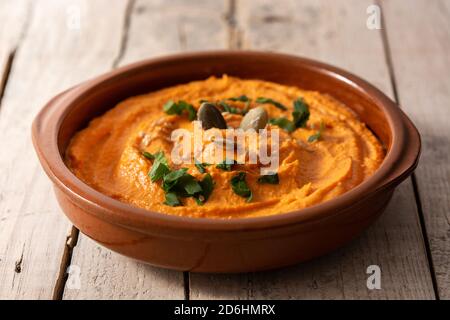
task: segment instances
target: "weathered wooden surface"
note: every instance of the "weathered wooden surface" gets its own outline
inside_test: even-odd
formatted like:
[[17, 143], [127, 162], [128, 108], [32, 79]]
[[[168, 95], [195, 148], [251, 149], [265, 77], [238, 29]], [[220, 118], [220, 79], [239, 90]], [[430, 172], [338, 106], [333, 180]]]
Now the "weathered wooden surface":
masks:
[[0, 83], [0, 100], [3, 95], [4, 90], [10, 71], [11, 63], [18, 45], [21, 40], [23, 33], [27, 26], [26, 22], [30, 7], [28, 2], [21, 0], [19, 1], [9, 0], [0, 2], [0, 21], [3, 21], [0, 25]]
[[440, 299], [450, 299], [450, 164], [450, 112], [450, 2], [442, 0], [433, 1], [419, 0], [409, 1], [406, 6], [403, 1], [383, 1], [387, 31], [399, 100], [407, 114], [411, 117], [421, 133], [423, 145], [422, 155], [416, 174], [419, 194], [421, 200], [438, 288]]
[[[115, 62], [120, 65], [134, 61], [159, 55], [189, 50], [226, 48], [228, 39], [227, 27], [225, 18], [228, 9], [226, 1], [210, 1], [204, 0], [188, 1], [173, 0], [169, 1], [137, 1], [129, 6], [127, 28], [121, 57]], [[155, 268], [134, 262], [115, 254], [80, 235], [81, 240], [74, 249], [71, 265], [80, 266], [82, 283], [80, 289], [71, 289], [66, 287], [64, 291], [64, 299], [86, 299], [129, 298], [164, 299], [185, 299], [183, 273]]]
[[[348, 298], [353, 299], [392, 298], [433, 298], [434, 294], [412, 189], [411, 182], [407, 181], [397, 191], [392, 202], [381, 219], [358, 239], [349, 246], [333, 254], [307, 264], [274, 272], [234, 276], [208, 276], [192, 274], [190, 283], [191, 299], [230, 298], [318, 298], [337, 299]], [[276, 7], [271, 0], [259, 1], [246, 1], [239, 1], [236, 7], [238, 36], [244, 48], [274, 50], [302, 55], [331, 63], [350, 70], [374, 83], [383, 91], [392, 96], [391, 84], [380, 31], [366, 29], [366, 9], [372, 1], [278, 1]], [[366, 286], [367, 275], [366, 268], [372, 264], [380, 266], [382, 273], [382, 290], [368, 290]]]
[[[66, 242], [71, 226], [68, 221], [61, 213], [52, 194], [51, 184], [39, 165], [32, 147], [30, 135], [30, 125], [34, 116], [47, 100], [60, 91], [110, 68], [120, 48], [124, 7], [124, 3], [119, 1], [114, 6], [108, 0], [90, 1], [33, 1], [27, 29], [23, 31], [22, 40], [17, 50], [2, 102], [0, 114], [0, 142], [2, 149], [9, 155], [0, 157], [0, 188], [1, 192], [0, 217], [0, 298], [33, 298], [52, 299]], [[76, 29], [76, 21], [71, 21], [69, 14], [80, 10], [80, 28]], [[99, 11], [106, 21], [115, 21], [107, 24], [98, 19]]]
[[[381, 31], [366, 29], [368, 0], [283, 0], [279, 1], [259, 0], [169, 0], [95, 0], [48, 0], [30, 1], [5, 0], [0, 3], [0, 107], [0, 143], [9, 156], [0, 159], [0, 298], [82, 299], [131, 298], [161, 299], [184, 298], [186, 292], [191, 299], [318, 298], [380, 299], [435, 298], [432, 280], [434, 267], [440, 298], [450, 298], [449, 267], [450, 263], [449, 224], [449, 133], [445, 122], [449, 117], [445, 109], [450, 101], [449, 70], [450, 4], [444, 0], [383, 1], [386, 40]], [[74, 229], [62, 214], [51, 194], [51, 186], [37, 162], [30, 142], [30, 123], [38, 109], [54, 94], [76, 83], [120, 65], [144, 58], [180, 51], [235, 48], [279, 51], [311, 57], [343, 67], [367, 79], [393, 98], [393, 83], [401, 102], [418, 126], [424, 139], [424, 150], [417, 174], [417, 184], [428, 233], [424, 236], [411, 180], [406, 181], [397, 191], [391, 204], [381, 219], [358, 239], [346, 247], [310, 263], [265, 273], [234, 275], [192, 275], [145, 266], [104, 249]], [[366, 268], [373, 264], [381, 266], [381, 290], [368, 290]], [[70, 265], [75, 268], [71, 270], [78, 278], [65, 279], [65, 268]], [[426, 250], [429, 239], [433, 263], [431, 272]]]

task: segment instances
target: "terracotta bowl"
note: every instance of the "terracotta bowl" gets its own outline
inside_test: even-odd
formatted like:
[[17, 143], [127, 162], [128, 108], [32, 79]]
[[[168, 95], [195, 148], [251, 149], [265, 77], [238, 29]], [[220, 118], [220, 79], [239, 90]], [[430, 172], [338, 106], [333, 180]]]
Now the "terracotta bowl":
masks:
[[[62, 93], [51, 100], [36, 117], [33, 124], [33, 141], [42, 166], [54, 184], [55, 193], [62, 210], [78, 229], [102, 245], [126, 256], [161, 267], [198, 272], [245, 272], [276, 268], [293, 264], [320, 256], [352, 240], [373, 222], [382, 212], [388, 203], [396, 186], [410, 175], [417, 164], [420, 151], [420, 137], [413, 124], [393, 101], [367, 82], [343, 70], [311, 60], [282, 54], [238, 51], [219, 51], [183, 54], [142, 61], [116, 70], [83, 83]], [[272, 216], [230, 220], [171, 216], [134, 207], [101, 194], [78, 179], [64, 164], [62, 156], [73, 134], [86, 126], [89, 120], [100, 115], [120, 101], [131, 96], [178, 84], [224, 74], [245, 78], [261, 79], [318, 91], [332, 95], [353, 109], [385, 145], [387, 153], [384, 162], [374, 175], [350, 191], [332, 200], [304, 209]]]

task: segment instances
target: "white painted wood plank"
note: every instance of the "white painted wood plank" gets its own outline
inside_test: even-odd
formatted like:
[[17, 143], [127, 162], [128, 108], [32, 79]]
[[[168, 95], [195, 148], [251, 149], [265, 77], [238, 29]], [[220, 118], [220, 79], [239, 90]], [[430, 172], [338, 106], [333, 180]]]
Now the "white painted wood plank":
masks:
[[[434, 294], [411, 184], [409, 180], [399, 188], [387, 210], [380, 220], [359, 238], [348, 246], [326, 257], [301, 265], [272, 272], [233, 276], [224, 276], [191, 274], [190, 279], [191, 299], [239, 298], [243, 299], [264, 298], [297, 299], [387, 299], [420, 298], [427, 299], [434, 298]], [[331, 63], [349, 70], [367, 79], [392, 97], [389, 73], [385, 59], [381, 34], [378, 30], [371, 31], [366, 28], [366, 9], [373, 1], [350, 0], [352, 1], [304, 0], [300, 1], [240, 0], [237, 7], [238, 23], [237, 33], [244, 48], [278, 51], [301, 55]], [[368, 290], [366, 286], [367, 277], [366, 270], [372, 263], [381, 267], [382, 290]]]
[[0, 3], [0, 21], [2, 22], [0, 25], [0, 98], [3, 93], [3, 89], [5, 86], [11, 63], [14, 52], [23, 33], [24, 28], [26, 28], [26, 22], [29, 9], [29, 2], [25, 0], [5, 0]]
[[[64, 299], [184, 299], [184, 292], [183, 273], [153, 267], [135, 261], [126, 257], [121, 256], [99, 245], [84, 235], [80, 235], [71, 264], [72, 268], [75, 266], [66, 284], [64, 292]], [[80, 271], [78, 279], [78, 270]], [[79, 288], [77, 283], [79, 279]]]
[[450, 2], [441, 0], [434, 1], [416, 0], [407, 2], [395, 0], [382, 2], [390, 47], [399, 99], [403, 108], [412, 118], [421, 133], [423, 146], [421, 159], [416, 174], [419, 192], [423, 209], [440, 299], [450, 299], [450, 151], [450, 107]]
[[[163, 1], [136, 1], [132, 11], [124, 55], [119, 61], [120, 65], [163, 54], [183, 51], [215, 49], [227, 47], [228, 36], [225, 18], [227, 8], [226, 1], [215, 1], [197, 0], [188, 2], [179, 0]], [[115, 254], [87, 239], [84, 235], [80, 235], [80, 239], [73, 252], [72, 265], [78, 265], [81, 270], [82, 290], [72, 290], [66, 286], [64, 293], [64, 299], [131, 299], [137, 298], [154, 299], [184, 299], [184, 292], [183, 273], [146, 266]]]
[[226, 19], [228, 0], [217, 0], [213, 1], [207, 0], [137, 0], [134, 9], [124, 58], [121, 62], [122, 65], [147, 58], [184, 51], [192, 51], [216, 49], [226, 49], [228, 44], [228, 33]]
[[[71, 227], [54, 200], [50, 183], [40, 167], [31, 144], [30, 128], [33, 117], [48, 99], [60, 91], [79, 82], [109, 69], [120, 47], [125, 1], [89, 0], [42, 0], [34, 1], [28, 27], [16, 55], [3, 100], [0, 115], [0, 143], [4, 152], [0, 160], [1, 173], [0, 178], [0, 298], [22, 299], [51, 299], [58, 274], [67, 236]], [[79, 28], [76, 28], [78, 11], [80, 17]]]

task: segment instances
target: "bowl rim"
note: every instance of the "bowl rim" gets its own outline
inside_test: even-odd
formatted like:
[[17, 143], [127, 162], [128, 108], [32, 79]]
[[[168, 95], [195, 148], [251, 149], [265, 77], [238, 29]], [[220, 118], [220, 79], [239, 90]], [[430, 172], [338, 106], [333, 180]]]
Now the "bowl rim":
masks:
[[[317, 61], [302, 57], [278, 53], [254, 51], [215, 50], [173, 54], [144, 60], [126, 65], [84, 82], [61, 93], [48, 102], [37, 115], [32, 126], [32, 140], [40, 161], [49, 178], [74, 202], [84, 207], [91, 213], [109, 221], [129, 228], [144, 231], [150, 226], [155, 226], [198, 231], [203, 230], [214, 231], [251, 230], [273, 228], [302, 223], [307, 223], [327, 218], [348, 210], [378, 192], [404, 180], [417, 166], [421, 145], [419, 133], [413, 124], [401, 110], [398, 105], [378, 89], [358, 76], [339, 68]], [[238, 58], [243, 56], [300, 62], [329, 76], [344, 82], [367, 97], [383, 111], [392, 132], [391, 148], [387, 151], [382, 163], [372, 176], [347, 192], [337, 197], [309, 207], [268, 216], [223, 219], [216, 218], [180, 216], [157, 212], [133, 206], [110, 197], [94, 189], [75, 176], [65, 164], [58, 147], [58, 137], [62, 122], [78, 99], [84, 94], [96, 89], [106, 82], [115, 80], [126, 73], [135, 72], [141, 69], [162, 64], [180, 63], [185, 61], [215, 57]]]

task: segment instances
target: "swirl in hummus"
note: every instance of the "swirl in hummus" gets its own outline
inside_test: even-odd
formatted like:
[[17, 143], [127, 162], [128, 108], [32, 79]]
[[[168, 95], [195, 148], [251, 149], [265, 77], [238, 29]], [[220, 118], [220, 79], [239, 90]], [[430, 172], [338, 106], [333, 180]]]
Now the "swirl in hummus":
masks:
[[[222, 218], [251, 217], [285, 213], [317, 204], [336, 197], [355, 187], [374, 173], [380, 165], [384, 157], [384, 149], [379, 141], [348, 107], [326, 94], [259, 80], [247, 80], [224, 76], [220, 78], [213, 77], [172, 87], [127, 99], [99, 117], [91, 121], [89, 125], [74, 136], [66, 152], [66, 163], [77, 177], [100, 192], [131, 205], [163, 213], [184, 216]], [[293, 102], [300, 97], [308, 105], [310, 116], [305, 125], [294, 130], [280, 130], [279, 155], [279, 165], [276, 183], [261, 183], [258, 164], [237, 164], [227, 170], [215, 165], [204, 166], [201, 171], [195, 164], [185, 165], [175, 165], [170, 158], [173, 142], [170, 134], [177, 128], [192, 130], [193, 125], [186, 113], [168, 115], [162, 108], [169, 101], [185, 101], [198, 110], [201, 100], [216, 101], [225, 101], [237, 111], [263, 106], [270, 119], [289, 118], [293, 110]], [[152, 182], [148, 175], [155, 163], [143, 156], [143, 152], [150, 154], [163, 153], [171, 170], [186, 168], [186, 172], [200, 182], [207, 174], [213, 179], [214, 187], [206, 202], [199, 205], [196, 197], [183, 197], [179, 206], [166, 205], [166, 193], [161, 185], [161, 180]], [[236, 193], [231, 182], [238, 173], [245, 173], [245, 183], [251, 191], [251, 201]], [[227, 127], [235, 128], [239, 126], [245, 112], [223, 112]], [[278, 127], [275, 120], [265, 125], [268, 130]], [[229, 100], [228, 99], [245, 95], [249, 101]], [[261, 100], [257, 97], [269, 97], [273, 103]], [[286, 106], [287, 110], [277, 107], [276, 103]]]

